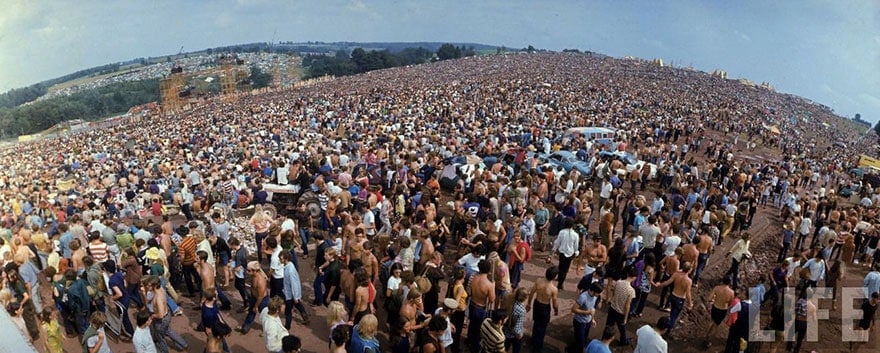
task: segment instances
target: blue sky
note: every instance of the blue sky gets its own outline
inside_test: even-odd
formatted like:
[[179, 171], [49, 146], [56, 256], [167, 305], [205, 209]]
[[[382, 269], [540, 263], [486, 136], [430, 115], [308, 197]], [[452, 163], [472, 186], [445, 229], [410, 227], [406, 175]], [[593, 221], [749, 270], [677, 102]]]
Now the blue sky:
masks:
[[189, 0], [113, 1], [86, 0], [62, 1], [0, 0], [0, 91], [20, 87], [93, 66], [140, 57], [176, 53], [181, 46], [187, 51], [238, 43], [273, 40], [282, 41], [434, 41], [477, 42], [519, 48], [529, 45], [554, 50], [576, 48], [621, 57], [628, 55], [647, 58], [661, 58], [678, 66], [689, 66], [706, 71], [724, 69], [731, 77], [771, 83], [778, 91], [800, 95], [832, 107], [840, 115], [851, 117], [857, 112], [870, 121], [880, 120], [880, 0], [831, 1], [817, 0], [787, 1], [557, 1], [401, 0], [391, 1], [345, 0], [301, 1], [242, 0], [206, 1]]

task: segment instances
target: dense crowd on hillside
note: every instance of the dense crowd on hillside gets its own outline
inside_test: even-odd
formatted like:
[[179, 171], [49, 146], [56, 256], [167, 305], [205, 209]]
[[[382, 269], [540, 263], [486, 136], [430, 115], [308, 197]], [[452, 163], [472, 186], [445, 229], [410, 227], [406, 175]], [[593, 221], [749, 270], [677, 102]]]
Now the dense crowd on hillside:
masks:
[[[232, 316], [240, 316], [238, 331], [246, 336], [258, 316], [268, 352], [297, 350], [301, 341], [290, 333], [294, 308], [307, 326], [318, 306], [326, 306], [331, 352], [459, 352], [520, 352], [527, 336], [532, 352], [541, 351], [547, 326], [563, 292], [576, 292], [571, 345], [589, 352], [610, 352], [609, 342], [636, 346], [638, 352], [663, 352], [695, 285], [715, 246], [729, 246], [730, 269], [712, 293], [714, 324], [733, 317], [724, 351], [737, 352], [748, 337], [748, 309], [759, 283], [740, 283], [739, 264], [750, 258], [750, 237], [781, 236], [748, 233], [757, 212], [773, 213], [786, 228], [779, 264], [761, 294], [774, 299], [787, 287], [798, 287], [796, 352], [803, 339], [805, 317], [816, 310], [808, 288], [831, 280], [833, 253], [838, 272], [875, 251], [878, 196], [868, 193], [855, 208], [834, 193], [856, 182], [849, 173], [854, 155], [871, 147], [858, 130], [846, 128], [827, 108], [800, 99], [694, 71], [660, 67], [648, 62], [586, 55], [542, 53], [478, 57], [372, 72], [296, 89], [210, 101], [190, 111], [168, 114], [153, 113], [117, 126], [5, 148], [1, 152], [0, 260], [5, 266], [0, 302], [33, 340], [44, 337], [47, 351], [60, 352], [61, 330], [93, 352], [109, 352], [104, 325], [131, 339], [136, 352], [165, 352], [192, 344], [168, 327], [184, 303], [200, 306], [206, 352], [226, 351]], [[273, 208], [266, 185], [316, 193], [319, 210]], [[570, 150], [594, 168], [592, 175], [543, 166], [539, 154]], [[617, 174], [618, 162], [602, 163], [601, 151], [625, 151], [658, 167], [654, 181], [641, 168]], [[568, 127], [603, 126], [617, 130], [610, 143], [561, 136]], [[515, 155], [511, 164], [479, 165], [470, 173], [452, 162], [457, 157], [503, 155]], [[671, 311], [654, 325], [627, 328], [628, 319], [653, 309]], [[547, 267], [544, 278], [520, 282], [524, 265]], [[756, 147], [782, 150], [781, 159], [755, 158]], [[645, 306], [651, 292], [661, 294], [657, 305]], [[880, 271], [867, 292], [880, 292]], [[51, 297], [40, 298], [40, 286], [51, 286]], [[879, 299], [866, 301], [865, 312], [876, 309]], [[605, 330], [590, 331], [605, 316]], [[533, 327], [524, 326], [529, 311]]]
[[[36, 101], [74, 94], [80, 92], [110, 85], [116, 83], [154, 79], [167, 77], [173, 67], [181, 67], [185, 73], [192, 73], [207, 70], [218, 66], [217, 60], [220, 55], [208, 55], [204, 54], [189, 56], [174, 60], [137, 67], [115, 74], [56, 90], [39, 97]], [[240, 53], [235, 56], [244, 61], [247, 66], [256, 66], [265, 71], [271, 71], [276, 64], [291, 65], [287, 62], [291, 57], [287, 55], [266, 53]]]

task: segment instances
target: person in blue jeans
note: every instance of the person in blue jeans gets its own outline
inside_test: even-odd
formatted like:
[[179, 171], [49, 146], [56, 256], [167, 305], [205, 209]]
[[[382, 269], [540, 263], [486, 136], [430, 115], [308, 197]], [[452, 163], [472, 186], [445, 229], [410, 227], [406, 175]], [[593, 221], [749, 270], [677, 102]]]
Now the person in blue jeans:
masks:
[[313, 305], [324, 305], [324, 295], [323, 288], [325, 277], [322, 271], [319, 270], [322, 265], [326, 262], [325, 256], [324, 256], [326, 249], [333, 247], [334, 243], [332, 239], [330, 238], [325, 239], [323, 235], [319, 232], [313, 234], [315, 239], [322, 240], [321, 244], [316, 248], [315, 267], [316, 276], [313, 285], [315, 295]]
[[253, 277], [253, 282], [249, 298], [248, 313], [242, 325], [237, 330], [243, 334], [247, 334], [257, 315], [262, 309], [267, 307], [269, 302], [268, 287], [268, 278], [261, 268], [259, 262], [255, 261], [250, 261], [247, 266], [248, 274]]
[[686, 262], [680, 265], [679, 271], [672, 275], [667, 281], [658, 284], [659, 287], [673, 286], [671, 294], [669, 298], [670, 308], [670, 320], [666, 335], [670, 334], [676, 325], [679, 316], [684, 307], [685, 300], [687, 300], [689, 309], [693, 307], [693, 301], [691, 293], [692, 281], [688, 276], [690, 269], [690, 264]]
[[573, 324], [575, 340], [575, 347], [579, 349], [587, 345], [587, 340], [589, 336], [589, 332], [595, 321], [593, 316], [596, 312], [595, 306], [600, 295], [603, 290], [602, 286], [597, 283], [591, 283], [588, 289], [581, 292], [576, 301], [576, 305], [572, 307], [573, 319]]

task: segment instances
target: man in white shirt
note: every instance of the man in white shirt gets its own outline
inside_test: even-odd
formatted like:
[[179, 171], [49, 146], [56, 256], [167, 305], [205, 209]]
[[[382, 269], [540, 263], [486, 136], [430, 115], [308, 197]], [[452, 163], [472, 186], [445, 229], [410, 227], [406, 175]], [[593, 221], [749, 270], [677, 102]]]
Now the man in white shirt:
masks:
[[602, 183], [601, 188], [600, 195], [600, 207], [604, 205], [610, 198], [613, 190], [613, 186], [610, 180], [610, 176], [606, 176]]
[[152, 322], [152, 318], [150, 314], [147, 310], [141, 310], [138, 314], [136, 318], [137, 327], [133, 335], [132, 342], [136, 353], [158, 353], [151, 335], [150, 326]]
[[276, 169], [276, 173], [277, 181], [279, 185], [285, 185], [289, 184], [288, 177], [290, 173], [289, 167], [288, 167], [286, 162], [281, 162], [279, 167]]
[[655, 327], [651, 327], [651, 325], [644, 325], [636, 331], [637, 341], [634, 353], [667, 353], [667, 343], [661, 334], [669, 328], [669, 317], [664, 316], [659, 318]]
[[573, 258], [579, 255], [579, 242], [580, 238], [577, 232], [572, 229], [573, 221], [566, 217], [563, 223], [562, 228], [554, 242], [552, 250], [558, 253], [559, 257], [559, 272], [557, 286], [559, 290], [563, 290], [563, 283], [564, 283]]
[[267, 351], [271, 353], [282, 353], [282, 342], [283, 338], [289, 335], [289, 331], [283, 325], [279, 315], [284, 302], [281, 298], [272, 297], [267, 307], [261, 314], [261, 320], [263, 325], [264, 335]]
[[664, 255], [668, 257], [673, 255], [681, 243], [682, 239], [677, 233], [673, 233], [665, 238], [664, 247]]
[[265, 239], [266, 249], [265, 254], [270, 255], [270, 295], [273, 297], [279, 297], [284, 299], [283, 287], [284, 271], [284, 267], [281, 261], [280, 256], [282, 248], [274, 237], [269, 237]]
[[806, 238], [809, 234], [811, 230], [812, 224], [812, 219], [811, 221], [812, 213], [807, 211], [807, 214], [802, 218], [800, 223], [798, 226], [798, 232], [799, 232], [796, 246], [800, 252], [803, 250], [803, 246]]

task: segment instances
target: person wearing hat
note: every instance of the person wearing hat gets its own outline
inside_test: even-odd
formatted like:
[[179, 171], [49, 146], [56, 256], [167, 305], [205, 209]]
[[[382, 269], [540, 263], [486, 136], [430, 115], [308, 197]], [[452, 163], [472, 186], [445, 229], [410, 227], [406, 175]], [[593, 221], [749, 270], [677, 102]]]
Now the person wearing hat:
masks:
[[455, 311], [459, 309], [459, 305], [458, 301], [452, 298], [447, 298], [442, 301], [442, 306], [437, 308], [434, 312], [434, 317], [443, 318], [447, 323], [446, 328], [438, 339], [446, 351], [449, 351], [449, 347], [453, 344], [453, 326], [451, 320], [451, 316]]
[[250, 296], [248, 297], [249, 303], [249, 311], [243, 323], [237, 330], [243, 334], [247, 334], [256, 317], [257, 313], [261, 313], [262, 309], [267, 307], [269, 302], [268, 287], [268, 277], [262, 269], [259, 262], [255, 261], [250, 261], [247, 266], [247, 272], [253, 279]]

